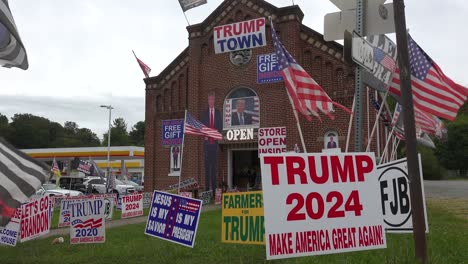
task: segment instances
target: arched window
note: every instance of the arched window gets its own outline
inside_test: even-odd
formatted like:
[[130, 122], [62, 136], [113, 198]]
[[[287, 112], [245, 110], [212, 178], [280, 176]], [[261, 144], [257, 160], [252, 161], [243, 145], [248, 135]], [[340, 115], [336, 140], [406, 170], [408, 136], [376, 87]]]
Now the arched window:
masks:
[[259, 127], [260, 123], [260, 105], [259, 98], [256, 92], [249, 88], [244, 87], [240, 87], [233, 90], [227, 95], [224, 101], [224, 107], [223, 111], [224, 113], [224, 117], [223, 128], [225, 129], [251, 127]]

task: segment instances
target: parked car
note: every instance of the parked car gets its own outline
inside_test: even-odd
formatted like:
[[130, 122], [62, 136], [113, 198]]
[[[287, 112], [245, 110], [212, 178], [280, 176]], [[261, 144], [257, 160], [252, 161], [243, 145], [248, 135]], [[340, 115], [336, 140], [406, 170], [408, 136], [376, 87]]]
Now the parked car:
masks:
[[[89, 177], [85, 177], [84, 184], [87, 189], [89, 184], [91, 184], [91, 187], [95, 193], [99, 193], [103, 194], [106, 193], [106, 180], [103, 178], [91, 176]], [[114, 189], [113, 188], [113, 193], [117, 193], [117, 198], [123, 195], [129, 194], [135, 192], [135, 188], [131, 185], [127, 185], [120, 181], [116, 179], [115, 181], [116, 185]]]
[[[82, 182], [84, 182], [84, 177], [74, 176], [63, 176], [60, 178], [60, 182], [59, 184], [61, 188], [70, 190], [74, 190], [82, 192], [86, 192], [86, 185]], [[54, 184], [56, 183], [56, 179], [55, 178], [50, 180], [50, 182]]]
[[39, 197], [47, 195], [50, 196], [70, 196], [72, 197], [79, 196], [83, 195], [83, 193], [79, 191], [63, 189], [59, 187], [58, 187], [54, 184], [43, 184], [39, 190], [37, 190], [33, 197]]
[[120, 180], [123, 184], [128, 185], [130, 185], [134, 187], [137, 192], [143, 192], [143, 190], [144, 186], [139, 185], [136, 183], [132, 181], [128, 180]]

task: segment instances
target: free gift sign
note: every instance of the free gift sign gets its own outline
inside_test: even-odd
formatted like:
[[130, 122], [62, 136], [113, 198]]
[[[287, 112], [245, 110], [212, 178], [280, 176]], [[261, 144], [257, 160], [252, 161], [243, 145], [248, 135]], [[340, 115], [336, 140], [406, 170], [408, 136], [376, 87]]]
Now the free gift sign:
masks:
[[265, 18], [251, 19], [253, 20], [244, 21], [218, 26], [214, 28], [214, 45], [216, 54], [254, 48], [261, 47], [266, 45], [265, 24], [266, 24]]
[[276, 259], [305, 256], [347, 252], [382, 248], [386, 247], [385, 229], [382, 217], [374, 153], [285, 153], [283, 154], [266, 154], [260, 156], [263, 186], [265, 223], [266, 249], [267, 259]]

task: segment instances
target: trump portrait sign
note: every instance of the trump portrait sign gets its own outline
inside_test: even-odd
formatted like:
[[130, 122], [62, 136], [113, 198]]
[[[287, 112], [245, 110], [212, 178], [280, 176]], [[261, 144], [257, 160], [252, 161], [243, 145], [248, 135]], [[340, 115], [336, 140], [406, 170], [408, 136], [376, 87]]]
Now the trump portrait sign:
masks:
[[162, 120], [162, 146], [181, 145], [182, 143], [184, 134], [183, 130], [184, 126], [184, 120], [182, 119], [178, 119], [174, 120]]
[[266, 21], [264, 17], [260, 18], [223, 25], [214, 27], [214, 45], [216, 54], [248, 49], [265, 46], [266, 42], [265, 27]]
[[374, 153], [285, 153], [281, 154], [265, 154], [260, 156], [264, 202], [266, 249], [267, 259], [276, 259], [305, 256], [347, 252], [382, 248], [386, 248], [386, 238], [380, 203]]
[[175, 243], [189, 247], [193, 247], [195, 240], [202, 204], [201, 200], [181, 196], [158, 191], [154, 191], [150, 210], [145, 230], [145, 234]]

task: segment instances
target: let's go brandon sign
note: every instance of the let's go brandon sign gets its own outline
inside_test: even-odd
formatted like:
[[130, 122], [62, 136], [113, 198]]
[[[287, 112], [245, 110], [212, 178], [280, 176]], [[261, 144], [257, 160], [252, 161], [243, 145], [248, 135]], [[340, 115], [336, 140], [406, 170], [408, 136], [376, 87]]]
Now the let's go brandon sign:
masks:
[[378, 185], [375, 164], [375, 158], [373, 153], [322, 153], [315, 154], [309, 153], [285, 153], [260, 155], [264, 197], [266, 249], [267, 259], [275, 259], [346, 252], [382, 248], [386, 248], [386, 240], [380, 204]]
[[265, 25], [266, 23], [265, 18], [259, 18], [250, 20], [238, 22], [230, 24], [218, 26], [214, 28], [214, 45], [216, 54], [260, 47], [266, 45]]

